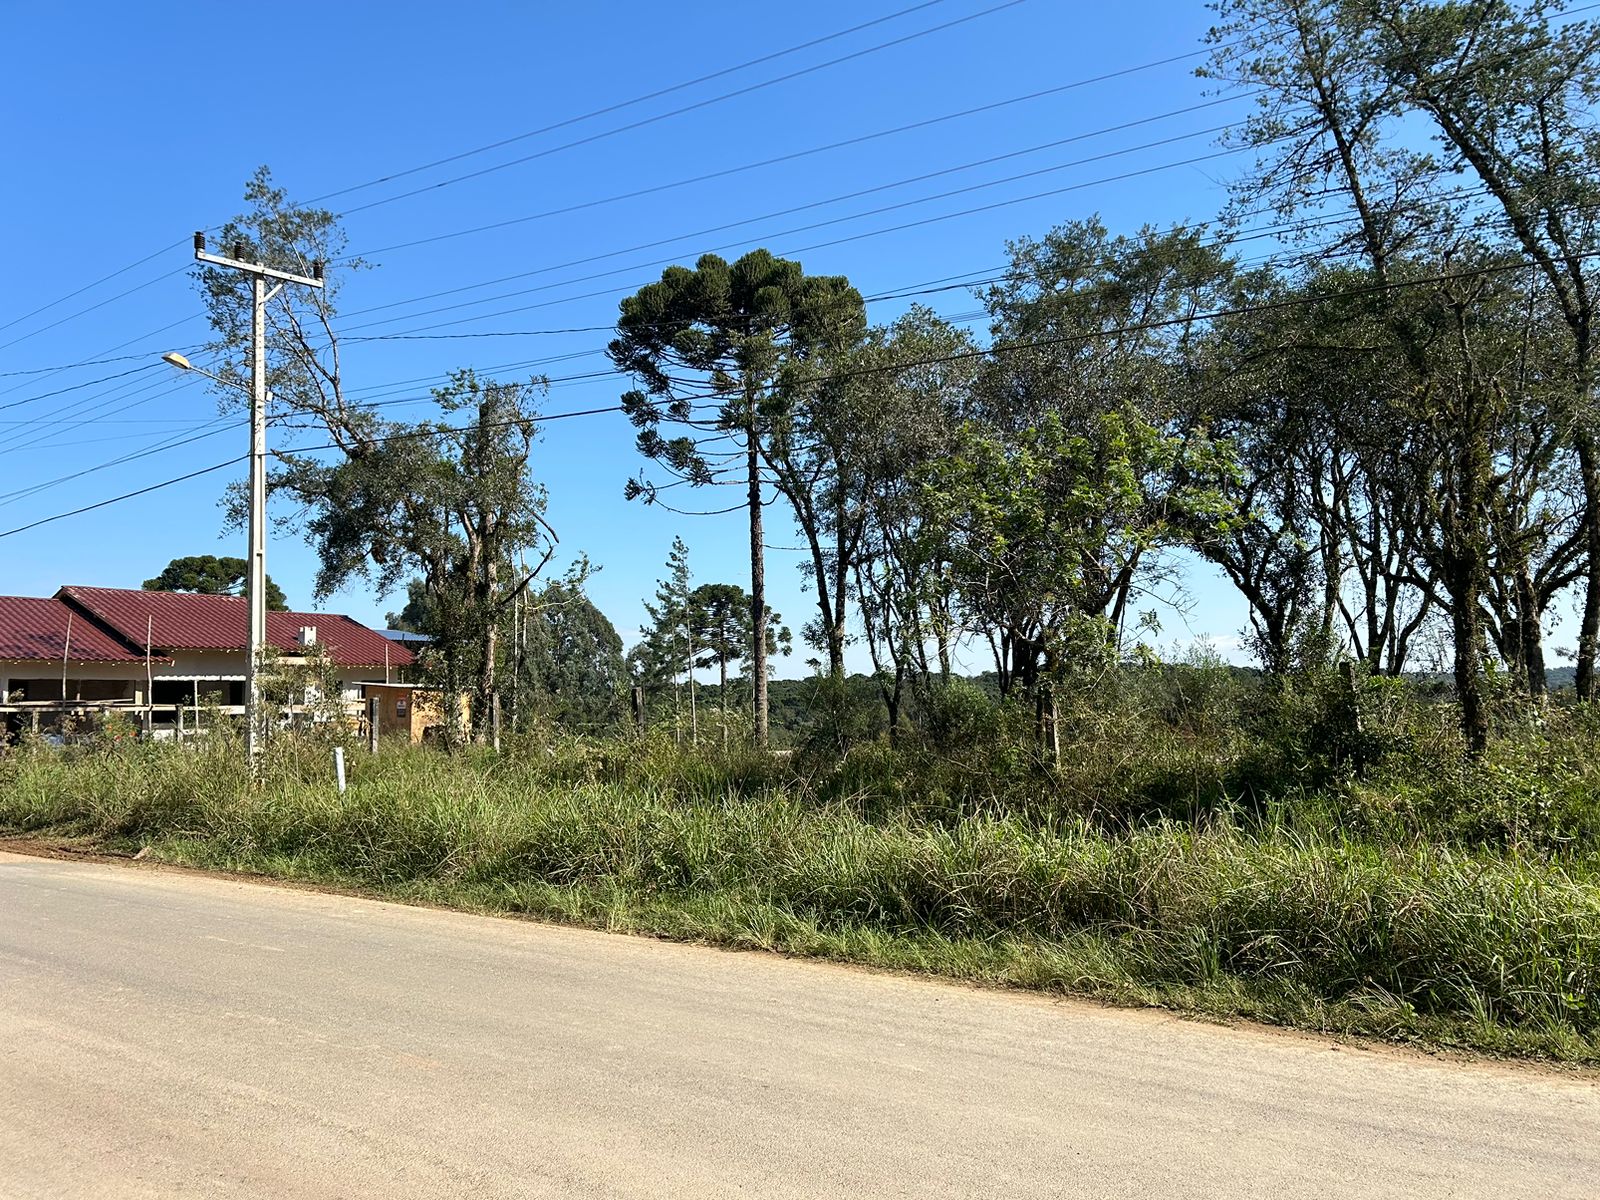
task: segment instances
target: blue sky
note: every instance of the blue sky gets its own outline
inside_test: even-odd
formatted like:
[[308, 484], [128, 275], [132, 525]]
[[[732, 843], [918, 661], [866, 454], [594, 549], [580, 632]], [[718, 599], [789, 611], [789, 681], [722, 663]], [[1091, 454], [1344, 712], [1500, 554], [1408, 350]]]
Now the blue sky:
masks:
[[[1211, 14], [1196, 0], [1101, 5], [1039, 0], [938, 0], [916, 11], [693, 87], [326, 202], [347, 212], [350, 247], [376, 263], [345, 285], [346, 335], [417, 331], [475, 336], [347, 344], [345, 375], [359, 397], [425, 395], [429, 382], [462, 365], [496, 377], [603, 372], [605, 334], [478, 336], [610, 324], [620, 296], [713, 246], [729, 257], [758, 244], [800, 258], [809, 272], [846, 274], [867, 295], [1003, 264], [1005, 240], [1098, 212], [1114, 232], [1214, 216], [1243, 157], [1215, 155], [1215, 127], [1244, 114], [1241, 101], [1164, 117], [1208, 99], [1192, 58], [844, 148], [611, 204], [590, 202], [981, 106], [1198, 50]], [[1, 16], [5, 158], [15, 169], [0, 196], [7, 279], [0, 303], [0, 531], [210, 465], [246, 449], [243, 424], [222, 421], [204, 384], [158, 364], [162, 351], [197, 348], [207, 331], [189, 279], [189, 234], [236, 213], [245, 180], [260, 163], [302, 201], [613, 105], [908, 8], [915, 0], [770, 6], [714, 2], [667, 5], [623, 1], [607, 5], [375, 3], [8, 5]], [[631, 641], [676, 532], [686, 537], [698, 580], [748, 581], [743, 517], [685, 518], [623, 500], [623, 481], [641, 467], [626, 420], [610, 415], [550, 423], [535, 461], [563, 547], [601, 564], [590, 594]], [[0, 540], [0, 594], [48, 594], [61, 583], [136, 586], [179, 554], [241, 552], [242, 536], [224, 531], [218, 504], [227, 470]], [[1164, 644], [1207, 634], [1225, 647], [1245, 622], [1242, 604], [1207, 572], [1191, 574], [1189, 614], [1165, 613]], [[315, 556], [290, 530], [274, 531], [268, 568], [296, 606], [309, 604]], [[794, 550], [774, 549], [768, 562], [772, 602], [796, 631], [810, 610]], [[612, 376], [556, 382], [546, 404], [550, 413], [612, 404], [627, 383]], [[611, 130], [903, 37], [905, 42], [613, 135]], [[371, 621], [402, 602], [356, 590], [327, 605]], [[575, 205], [581, 210], [404, 249], [385, 247]], [[970, 319], [979, 303], [963, 289], [928, 298], [941, 312]], [[541, 152], [540, 157], [398, 200], [396, 194]], [[417, 298], [514, 274], [523, 278], [427, 300]], [[184, 438], [189, 442], [113, 467], [108, 461]], [[799, 545], [779, 516], [768, 534], [777, 547]], [[57, 304], [50, 303], [150, 255], [149, 261]], [[904, 300], [872, 304], [874, 320], [893, 320]], [[128, 360], [56, 371], [58, 365], [130, 354]], [[81, 478], [26, 495], [33, 486], [91, 468]], [[779, 673], [802, 674], [799, 653]]]

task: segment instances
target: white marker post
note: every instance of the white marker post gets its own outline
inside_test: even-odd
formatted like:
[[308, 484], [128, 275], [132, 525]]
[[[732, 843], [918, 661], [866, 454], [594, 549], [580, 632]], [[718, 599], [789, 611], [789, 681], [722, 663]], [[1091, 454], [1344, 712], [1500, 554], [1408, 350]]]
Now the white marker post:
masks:
[[334, 748], [334, 760], [338, 790], [340, 794], [344, 794], [346, 790], [346, 778], [344, 750], [342, 746]]

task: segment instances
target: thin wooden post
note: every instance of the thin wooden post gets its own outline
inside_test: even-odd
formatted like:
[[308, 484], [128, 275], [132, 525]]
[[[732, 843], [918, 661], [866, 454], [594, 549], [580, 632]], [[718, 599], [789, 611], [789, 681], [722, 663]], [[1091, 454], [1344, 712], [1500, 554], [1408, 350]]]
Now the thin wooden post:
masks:
[[145, 732], [147, 737], [153, 735], [153, 688], [152, 657], [153, 615], [147, 615], [146, 666], [145, 721]]
[[491, 694], [491, 713], [492, 747], [498, 753], [501, 748], [501, 711], [500, 694], [497, 690]]
[[369, 725], [368, 736], [370, 752], [377, 754], [379, 747], [379, 726], [381, 702], [378, 698], [368, 698], [368, 715]]
[[69, 610], [68, 614], [63, 648], [62, 669], [62, 701], [64, 705], [68, 699], [67, 688], [68, 661], [74, 614]]
[[644, 732], [646, 723], [645, 714], [644, 694], [642, 686], [634, 685], [631, 692], [631, 703], [634, 723], [637, 731], [641, 736]]

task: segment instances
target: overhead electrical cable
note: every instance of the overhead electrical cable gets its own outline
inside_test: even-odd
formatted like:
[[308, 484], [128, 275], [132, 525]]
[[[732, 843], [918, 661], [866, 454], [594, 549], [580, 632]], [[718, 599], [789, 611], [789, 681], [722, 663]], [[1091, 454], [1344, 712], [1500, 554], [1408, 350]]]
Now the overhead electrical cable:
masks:
[[[161, 326], [114, 345], [92, 353], [89, 361], [98, 360], [128, 346], [204, 317], [204, 312], [194, 312]], [[30, 381], [24, 380], [13, 384], [9, 388], [0, 389], [0, 395], [6, 395], [30, 385]], [[48, 376], [83, 364], [68, 364], [68, 365], [33, 373]]]
[[644, 94], [470, 149], [315, 196], [305, 203], [315, 204], [462, 160], [659, 98], [809, 49], [935, 6], [946, 0], [923, 0], [923, 2], [847, 28]]
[[1027, 0], [1002, 0], [1001, 3], [952, 20], [831, 59], [670, 110], [643, 118], [516, 158], [362, 204], [344, 208], [340, 215], [347, 216], [470, 180], [674, 118], [809, 75], [987, 17], [1022, 4]]
[[186, 238], [176, 243], [170, 244], [154, 252], [75, 290], [0, 325], [0, 331], [8, 329], [116, 278], [172, 251], [188, 243]]
[[66, 323], [184, 272], [188, 269], [187, 265], [172, 270], [54, 321], [4, 343], [0, 343], [0, 350], [6, 349]]
[[[1019, 102], [1014, 99], [864, 135], [705, 174], [466, 228], [354, 252], [335, 261], [343, 262], [464, 237], [590, 209], [718, 179], [924, 127], [961, 116]], [[1254, 97], [1256, 92], [1239, 92], [1059, 139], [851, 193], [766, 215], [775, 216], [913, 183], [1168, 119]], [[1030, 99], [1065, 89], [1050, 89], [1023, 97]]]

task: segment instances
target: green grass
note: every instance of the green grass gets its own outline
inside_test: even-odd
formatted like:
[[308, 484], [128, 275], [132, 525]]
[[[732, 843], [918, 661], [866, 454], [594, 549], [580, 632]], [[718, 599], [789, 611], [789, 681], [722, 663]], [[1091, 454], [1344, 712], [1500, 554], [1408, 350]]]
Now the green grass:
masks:
[[[0, 758], [0, 831], [83, 837], [177, 862], [349, 886], [388, 896], [730, 946], [756, 947], [996, 985], [1048, 990], [1347, 1033], [1600, 1063], [1600, 881], [1590, 859], [1467, 841], [1348, 833], [1335, 797], [1250, 819], [1220, 809], [1197, 821], [1160, 816], [1112, 827], [1088, 813], [980, 804], [958, 810], [883, 803], [859, 789], [820, 787], [753, 756], [689, 755], [625, 742], [529, 746], [500, 758], [396, 749], [352, 757], [350, 792], [337, 795], [320, 747], [281, 745], [259, 790], [243, 785], [236, 746], [193, 749], [144, 745], [71, 753], [25, 749]], [[1351, 793], [1366, 811], [1376, 803], [1367, 784]]]

